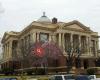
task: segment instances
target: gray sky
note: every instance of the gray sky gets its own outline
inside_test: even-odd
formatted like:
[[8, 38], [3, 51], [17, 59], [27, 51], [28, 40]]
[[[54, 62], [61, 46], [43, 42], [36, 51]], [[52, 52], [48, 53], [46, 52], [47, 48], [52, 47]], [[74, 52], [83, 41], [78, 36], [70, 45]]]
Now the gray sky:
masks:
[[[59, 21], [70, 22], [68, 21], [76, 20], [80, 21], [82, 23], [88, 27], [89, 27], [94, 31], [99, 32], [99, 36], [100, 34], [100, 0], [0, 0], [0, 37], [2, 37], [4, 32], [7, 31], [20, 31], [33, 21], [38, 19], [41, 16], [43, 11], [45, 11], [47, 16], [51, 19], [51, 18], [56, 17], [57, 17]], [[1, 52], [1, 47], [0, 49], [0, 54]]]
[[0, 0], [0, 13], [1, 11], [0, 18], [0, 36], [3, 36], [3, 33], [6, 31], [20, 31], [24, 28], [30, 23], [35, 20], [36, 20], [41, 16], [43, 11], [45, 11], [47, 16], [51, 19], [53, 17], [57, 17], [59, 21], [70, 22], [68, 21], [76, 20], [80, 21], [80, 22], [89, 27], [93, 30], [100, 33], [100, 0]]

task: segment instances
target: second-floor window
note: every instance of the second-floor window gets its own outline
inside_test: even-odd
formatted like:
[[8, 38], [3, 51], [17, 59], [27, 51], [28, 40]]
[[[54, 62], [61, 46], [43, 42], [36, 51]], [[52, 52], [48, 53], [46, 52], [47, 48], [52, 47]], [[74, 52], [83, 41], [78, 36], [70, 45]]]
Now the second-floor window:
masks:
[[40, 41], [47, 42], [45, 41], [49, 41], [48, 40], [49, 35], [46, 33], [40, 33]]

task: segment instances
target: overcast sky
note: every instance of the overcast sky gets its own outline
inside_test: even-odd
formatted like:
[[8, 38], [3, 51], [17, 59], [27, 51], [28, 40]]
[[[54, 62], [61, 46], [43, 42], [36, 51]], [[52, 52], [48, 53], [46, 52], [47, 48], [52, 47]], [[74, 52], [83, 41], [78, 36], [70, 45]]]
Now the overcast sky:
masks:
[[0, 36], [3, 36], [3, 33], [6, 31], [20, 31], [33, 21], [38, 19], [42, 14], [43, 11], [45, 11], [47, 16], [51, 19], [51, 18], [56, 17], [57, 17], [59, 21], [70, 22], [68, 21], [76, 20], [80, 21], [80, 22], [89, 27], [93, 30], [100, 33], [100, 0], [0, 0], [0, 14], [1, 12], [0, 17]]
[[[76, 20], [80, 21], [82, 23], [88, 27], [89, 27], [94, 31], [99, 33], [100, 36], [100, 0], [0, 0], [0, 37], [2, 37], [5, 31], [20, 31], [28, 25], [33, 21], [38, 19], [42, 14], [45, 10], [47, 16], [51, 19], [54, 17], [57, 17], [59, 21], [70, 22], [68, 21]], [[0, 49], [0, 54], [1, 52], [1, 47]]]
[[[47, 16], [51, 19], [54, 17], [57, 17], [59, 21], [68, 22], [73, 20], [77, 20], [79, 21], [88, 27], [89, 27], [94, 31], [99, 33], [100, 36], [100, 0], [0, 0], [0, 37], [2, 37], [5, 31], [20, 31], [28, 25], [33, 21], [36, 20], [42, 16], [42, 14], [45, 10]], [[1, 47], [0, 49], [0, 54], [1, 52]]]

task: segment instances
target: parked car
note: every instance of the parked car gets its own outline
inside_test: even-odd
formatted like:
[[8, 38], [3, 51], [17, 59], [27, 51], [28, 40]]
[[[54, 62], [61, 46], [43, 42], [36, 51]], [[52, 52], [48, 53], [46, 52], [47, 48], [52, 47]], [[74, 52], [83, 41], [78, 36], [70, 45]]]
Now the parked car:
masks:
[[96, 75], [90, 75], [87, 77], [91, 80], [96, 80]]
[[73, 75], [54, 75], [50, 77], [49, 76], [49, 80], [75, 80]]
[[75, 80], [90, 80], [87, 75], [79, 75], [77, 76], [76, 76]]
[[19, 80], [16, 78], [0, 78], [0, 80]]

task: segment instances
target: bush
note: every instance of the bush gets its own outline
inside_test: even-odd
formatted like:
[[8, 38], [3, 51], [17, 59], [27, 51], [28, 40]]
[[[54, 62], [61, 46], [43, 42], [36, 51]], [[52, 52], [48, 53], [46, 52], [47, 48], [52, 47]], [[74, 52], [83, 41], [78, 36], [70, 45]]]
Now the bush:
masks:
[[89, 69], [87, 69], [87, 74], [90, 75], [94, 75], [95, 74], [97, 70], [94, 68], [95, 69], [91, 68]]
[[3, 70], [2, 68], [2, 73], [6, 75], [13, 74], [14, 73], [14, 69], [10, 68], [4, 68]]
[[35, 74], [40, 75], [45, 75], [46, 73], [45, 74], [45, 69], [41, 68], [37, 68], [39, 69], [36, 69]]
[[31, 70], [28, 70], [27, 73], [27, 75], [33, 75], [31, 74], [35, 71]]

